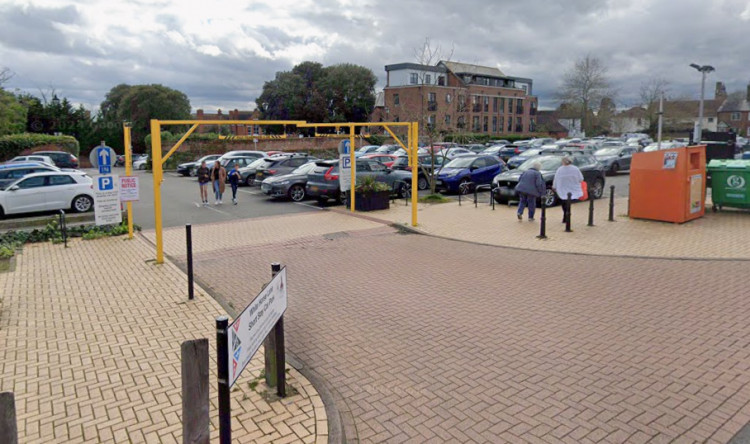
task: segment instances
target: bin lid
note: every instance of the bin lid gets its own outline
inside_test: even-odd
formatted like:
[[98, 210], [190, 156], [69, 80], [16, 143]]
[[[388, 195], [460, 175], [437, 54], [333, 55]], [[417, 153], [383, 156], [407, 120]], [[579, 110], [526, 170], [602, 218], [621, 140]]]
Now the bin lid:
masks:
[[712, 159], [707, 166], [707, 170], [732, 169], [745, 169], [750, 170], [750, 159]]

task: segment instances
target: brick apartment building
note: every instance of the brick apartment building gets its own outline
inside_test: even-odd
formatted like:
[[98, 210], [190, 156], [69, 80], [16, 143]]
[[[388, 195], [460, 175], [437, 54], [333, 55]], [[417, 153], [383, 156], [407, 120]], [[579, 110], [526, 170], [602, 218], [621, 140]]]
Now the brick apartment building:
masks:
[[536, 131], [537, 98], [532, 96], [532, 79], [508, 76], [496, 68], [446, 61], [441, 61], [434, 66], [409, 63], [386, 65], [387, 84], [382, 95], [376, 103], [373, 121], [416, 121], [439, 132], [446, 133], [461, 131], [490, 134], [494, 136], [514, 134], [525, 135]]
[[[258, 110], [248, 111], [234, 110], [230, 110], [228, 114], [224, 114], [220, 108], [216, 113], [205, 113], [202, 109], [198, 109], [193, 117], [197, 120], [259, 120], [260, 114]], [[234, 136], [247, 136], [255, 134], [262, 134], [262, 127], [255, 125], [227, 125]], [[197, 133], [218, 132], [216, 127], [205, 125], [200, 125], [197, 130]]]

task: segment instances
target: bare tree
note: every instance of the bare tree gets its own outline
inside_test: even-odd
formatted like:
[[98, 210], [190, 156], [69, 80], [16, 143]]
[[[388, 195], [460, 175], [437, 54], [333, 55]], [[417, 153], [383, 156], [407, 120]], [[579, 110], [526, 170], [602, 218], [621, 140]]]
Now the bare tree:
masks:
[[615, 94], [611, 89], [609, 80], [607, 76], [607, 66], [597, 57], [588, 54], [582, 58], [576, 61], [571, 69], [566, 72], [563, 77], [563, 83], [557, 97], [562, 101], [580, 106], [582, 128], [584, 132], [590, 127], [589, 114], [593, 106], [599, 105], [604, 97], [611, 97]]
[[669, 81], [661, 77], [653, 77], [642, 82], [640, 86], [639, 92], [641, 104], [646, 110], [646, 117], [648, 121], [649, 131], [653, 136], [655, 133], [657, 124], [658, 124], [657, 116], [658, 110], [658, 104], [660, 97], [665, 96], [669, 85]]
[[2, 88], [3, 84], [7, 83], [15, 74], [10, 69], [6, 67], [2, 67], [1, 69], [0, 67], [0, 88]]

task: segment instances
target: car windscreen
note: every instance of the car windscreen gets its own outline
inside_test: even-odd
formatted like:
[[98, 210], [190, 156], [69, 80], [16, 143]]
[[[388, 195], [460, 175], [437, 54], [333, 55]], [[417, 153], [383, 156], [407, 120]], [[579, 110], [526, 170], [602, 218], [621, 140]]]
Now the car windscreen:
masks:
[[538, 155], [541, 151], [540, 149], [529, 149], [531, 150], [527, 150], [519, 154], [519, 157], [530, 157]]
[[316, 165], [315, 162], [309, 162], [299, 167], [292, 171], [292, 174], [306, 174], [310, 172], [314, 169]]
[[266, 159], [267, 158], [260, 158], [250, 163], [246, 168], [256, 168], [261, 165], [265, 163]]
[[603, 148], [598, 150], [593, 154], [596, 156], [614, 156], [618, 155], [620, 149], [616, 148]]
[[445, 168], [469, 168], [475, 159], [476, 158], [472, 156], [463, 157], [455, 158], [445, 165]]
[[541, 165], [541, 171], [552, 171], [558, 169], [562, 164], [562, 156], [542, 156], [540, 157], [532, 158], [526, 161], [518, 167], [518, 171], [524, 171], [530, 169], [534, 163], [539, 162]]

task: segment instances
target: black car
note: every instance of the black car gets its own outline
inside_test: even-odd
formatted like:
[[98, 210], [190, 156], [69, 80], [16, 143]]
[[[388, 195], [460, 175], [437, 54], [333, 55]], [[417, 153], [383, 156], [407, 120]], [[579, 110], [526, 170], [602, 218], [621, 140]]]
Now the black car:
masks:
[[[429, 186], [429, 177], [433, 168], [433, 161], [430, 155], [423, 155], [418, 157], [419, 166], [418, 177], [418, 190], [426, 190]], [[397, 157], [391, 166], [391, 170], [411, 171], [411, 167], [409, 166], [408, 157], [406, 155]], [[442, 165], [447, 162], [443, 156], [436, 155], [434, 159], [434, 169], [439, 171]]]
[[[497, 190], [495, 194], [495, 200], [499, 203], [506, 203], [511, 200], [517, 200], [517, 194], [515, 188], [522, 173], [531, 168], [534, 162], [539, 162], [542, 167], [540, 171], [545, 181], [547, 190], [543, 197], [545, 205], [549, 207], [558, 204], [558, 198], [552, 188], [555, 173], [562, 164], [562, 155], [551, 154], [534, 157], [526, 161], [517, 168], [497, 175], [492, 182], [492, 187]], [[587, 154], [575, 154], [570, 156], [574, 165], [578, 167], [587, 183], [589, 196], [598, 199], [603, 195], [605, 183], [605, 171], [603, 166], [598, 162], [594, 156]]]
[[608, 174], [615, 175], [621, 170], [629, 170], [633, 154], [637, 152], [637, 148], [629, 146], [622, 146], [618, 147], [605, 147], [594, 152], [594, 155], [599, 162], [602, 163]]
[[210, 155], [204, 156], [196, 160], [197, 161], [182, 163], [177, 166], [177, 173], [181, 174], [184, 176], [195, 176], [197, 168], [205, 161], [210, 169], [213, 162], [221, 157], [222, 155], [214, 154]]
[[[342, 201], [344, 197], [339, 189], [339, 175], [338, 160], [331, 161], [317, 161], [313, 169], [308, 175], [305, 191], [310, 197], [317, 198], [320, 203], [330, 200]], [[411, 185], [411, 173], [403, 170], [390, 170], [378, 162], [365, 159], [358, 159], [356, 163], [356, 178], [358, 179], [372, 175], [376, 180], [390, 185], [393, 193], [402, 196], [409, 192]]]
[[50, 157], [54, 162], [56, 167], [63, 168], [71, 168], [76, 169], [79, 167], [79, 163], [77, 157], [70, 153], [62, 151], [39, 151], [32, 154], [42, 155]]
[[282, 156], [274, 156], [267, 159], [256, 168], [255, 179], [255, 183], [261, 183], [266, 178], [277, 175], [282, 175], [290, 173], [301, 166], [316, 159], [308, 155], [286, 155]]
[[308, 175], [317, 165], [313, 162], [308, 162], [287, 174], [271, 176], [262, 181], [261, 186], [261, 191], [265, 194], [273, 198], [288, 198], [295, 202], [299, 202], [305, 199], [307, 196], [305, 189], [307, 183]]

